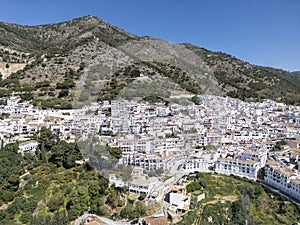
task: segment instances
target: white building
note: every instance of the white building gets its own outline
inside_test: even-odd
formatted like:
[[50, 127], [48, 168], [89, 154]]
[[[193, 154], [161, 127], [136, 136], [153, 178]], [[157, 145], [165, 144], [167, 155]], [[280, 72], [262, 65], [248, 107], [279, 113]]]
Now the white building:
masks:
[[158, 181], [158, 178], [154, 177], [150, 177], [140, 176], [140, 177], [133, 179], [129, 184], [129, 191], [132, 192], [139, 193], [143, 193], [147, 195], [149, 195], [149, 194], [153, 188], [161, 183], [162, 182]]
[[127, 139], [129, 140], [118, 140], [117, 144], [118, 148], [120, 148], [124, 154], [129, 153], [137, 153], [135, 152], [142, 153], [150, 153], [153, 148], [153, 146], [150, 140], [144, 139], [131, 139], [133, 140]]
[[247, 177], [245, 178], [256, 180], [260, 166], [259, 167], [259, 163], [251, 160], [242, 160], [230, 158], [219, 158], [216, 164], [215, 172], [222, 174], [230, 175], [234, 175], [242, 177]]
[[184, 171], [189, 173], [200, 172], [207, 172], [209, 171], [208, 166], [209, 168], [209, 163], [203, 158], [190, 158], [192, 159], [188, 159], [185, 163], [184, 161], [183, 169]]
[[260, 168], [264, 167], [267, 159], [267, 151], [258, 151], [246, 150], [239, 158], [242, 160], [249, 160], [257, 162]]
[[117, 187], [124, 187], [125, 185], [124, 181], [120, 178], [116, 177], [116, 175], [114, 174], [110, 174], [109, 177], [109, 183], [110, 185], [114, 184], [116, 188]]
[[28, 152], [32, 152], [36, 151], [36, 149], [39, 144], [37, 141], [31, 140], [29, 141], [23, 142], [19, 144], [19, 148], [18, 153], [23, 152], [21, 153]]
[[289, 168], [283, 166], [274, 161], [268, 161], [266, 164], [265, 171], [264, 182], [269, 185], [280, 190], [281, 191], [294, 198], [300, 201], [300, 177], [299, 175], [296, 171]]
[[189, 194], [187, 194], [186, 189], [184, 186], [180, 185], [174, 185], [174, 186], [168, 194], [167, 198], [169, 203], [170, 203], [169, 210], [173, 213], [182, 212], [186, 212], [189, 208], [191, 199], [191, 195]]
[[140, 167], [146, 170], [153, 170], [162, 169], [166, 169], [168, 160], [171, 158], [166, 156], [164, 157], [162, 157], [158, 155], [150, 154], [137, 153], [135, 154], [123, 154], [121, 159], [120, 160], [121, 163], [127, 165], [139, 166]]
[[184, 171], [189, 173], [200, 172], [212, 172], [212, 169], [215, 163], [218, 159], [220, 156], [220, 154], [215, 152], [211, 152], [201, 151], [198, 153], [192, 154], [183, 164], [183, 169]]

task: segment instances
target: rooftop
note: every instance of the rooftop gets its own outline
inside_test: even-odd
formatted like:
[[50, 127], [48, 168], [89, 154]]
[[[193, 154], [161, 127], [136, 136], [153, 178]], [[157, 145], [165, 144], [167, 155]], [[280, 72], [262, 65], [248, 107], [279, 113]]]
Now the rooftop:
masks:
[[163, 216], [161, 217], [151, 217], [145, 218], [145, 221], [147, 225], [168, 225], [168, 222], [167, 217]]

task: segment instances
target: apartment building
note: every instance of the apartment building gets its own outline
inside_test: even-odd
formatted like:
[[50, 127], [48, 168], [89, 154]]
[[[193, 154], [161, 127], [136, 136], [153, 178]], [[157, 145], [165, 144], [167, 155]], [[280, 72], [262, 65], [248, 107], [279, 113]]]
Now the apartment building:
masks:
[[141, 153], [138, 153], [134, 154], [123, 154], [122, 158], [120, 160], [121, 163], [127, 165], [139, 166], [140, 167], [146, 170], [153, 170], [162, 169], [166, 169], [168, 165], [168, 160], [170, 157], [156, 155], [154, 154], [150, 154], [146, 155]]
[[128, 190], [131, 192], [138, 193], [143, 193], [147, 195], [148, 196], [152, 189], [156, 186], [160, 185], [162, 183], [157, 179], [159, 178], [154, 177], [150, 177], [140, 176], [140, 177], [133, 179], [129, 184]]
[[193, 158], [189, 159], [188, 160], [184, 162], [183, 168], [185, 172], [191, 173], [198, 172], [209, 172], [209, 165], [210, 165], [208, 161], [201, 157], [197, 158]]
[[281, 191], [294, 198], [300, 202], [300, 175], [297, 171], [284, 166], [280, 164], [275, 161], [269, 160], [271, 161], [267, 161], [266, 165], [265, 170], [264, 182], [269, 185], [280, 190]]
[[121, 149], [124, 154], [143, 153], [147, 153], [147, 154], [153, 151], [154, 146], [151, 140], [145, 139], [128, 139], [126, 140], [118, 140], [117, 143], [117, 147]]
[[267, 151], [263, 150], [264, 151], [261, 151], [245, 150], [238, 158], [240, 158], [242, 160], [249, 160], [257, 162], [259, 167], [261, 168], [264, 167], [265, 164], [267, 159]]
[[260, 166], [259, 167], [259, 163], [251, 160], [245, 160], [230, 158], [219, 158], [216, 163], [215, 172], [222, 174], [229, 175], [234, 175], [242, 177], [247, 177], [245, 178], [256, 180]]

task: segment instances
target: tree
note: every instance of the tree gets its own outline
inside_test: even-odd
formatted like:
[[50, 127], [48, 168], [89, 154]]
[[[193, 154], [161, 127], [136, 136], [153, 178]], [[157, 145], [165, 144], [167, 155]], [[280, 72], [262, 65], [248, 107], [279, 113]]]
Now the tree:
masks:
[[137, 215], [133, 217], [135, 218], [138, 218], [144, 215], [145, 215], [146, 211], [146, 207], [144, 203], [140, 201], [139, 201], [135, 203], [135, 205], [133, 214], [135, 214]]
[[59, 138], [57, 134], [53, 133], [49, 128], [42, 127], [40, 131], [39, 131], [34, 135], [36, 140], [40, 143], [40, 149], [41, 147], [43, 151], [44, 149], [48, 151], [51, 150], [54, 145], [59, 142]]
[[129, 219], [132, 218], [133, 205], [128, 203], [125, 208], [122, 209], [120, 213], [121, 218]]
[[53, 212], [58, 210], [63, 204], [64, 200], [63, 196], [55, 196], [57, 197], [52, 197], [49, 201], [47, 205], [48, 205], [50, 212]]
[[137, 198], [141, 201], [144, 200], [146, 198], [146, 194], [145, 193], [141, 193], [139, 197]]
[[191, 98], [192, 102], [196, 105], [199, 105], [200, 104], [199, 97], [198, 99], [197, 95], [196, 95]]
[[280, 149], [282, 148], [280, 147], [287, 144], [287, 142], [283, 140], [279, 141], [277, 141], [275, 145], [275, 149], [281, 150]]
[[69, 95], [69, 90], [68, 89], [64, 89], [60, 91], [58, 97], [59, 98], [65, 97]]
[[75, 166], [75, 161], [78, 160], [82, 159], [82, 156], [78, 147], [75, 143], [68, 143], [64, 141], [60, 141], [52, 147], [50, 152], [49, 153], [49, 162], [51, 162], [55, 164], [60, 167], [61, 166], [62, 166], [67, 169], [71, 168]]
[[61, 83], [60, 82], [56, 84], [56, 89], [67, 89], [75, 87], [75, 83], [71, 80], [67, 80]]
[[187, 191], [189, 192], [193, 192], [199, 190], [201, 190], [202, 187], [201, 186], [199, 183], [200, 182], [193, 182], [189, 184], [188, 184], [186, 188]]

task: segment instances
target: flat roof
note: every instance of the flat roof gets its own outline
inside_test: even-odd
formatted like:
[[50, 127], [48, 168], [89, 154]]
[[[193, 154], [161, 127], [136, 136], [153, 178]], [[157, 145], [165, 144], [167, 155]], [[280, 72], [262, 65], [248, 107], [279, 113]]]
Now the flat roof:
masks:
[[295, 171], [289, 168], [280, 168], [279, 171], [289, 176], [294, 176], [295, 175]]
[[154, 182], [156, 182], [159, 180], [155, 177], [151, 177], [147, 179], [146, 177], [140, 177], [138, 178], [137, 178], [133, 180], [132, 180], [131, 184], [133, 184], [143, 186], [147, 186]]
[[296, 179], [292, 179], [291, 181], [297, 184], [300, 184], [300, 178], [294, 178]]

